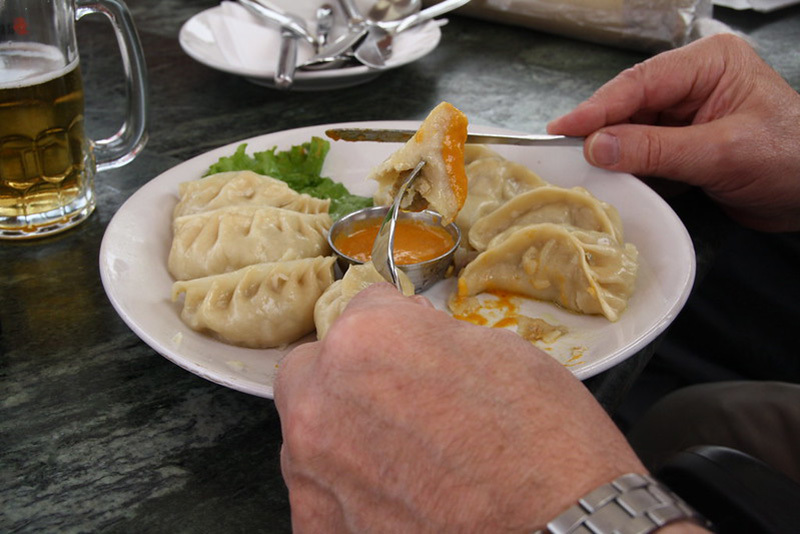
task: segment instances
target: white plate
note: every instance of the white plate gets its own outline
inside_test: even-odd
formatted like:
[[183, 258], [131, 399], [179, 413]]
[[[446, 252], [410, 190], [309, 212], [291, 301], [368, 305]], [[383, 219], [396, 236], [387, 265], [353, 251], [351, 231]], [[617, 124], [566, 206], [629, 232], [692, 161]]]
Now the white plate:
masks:
[[[211, 381], [250, 394], [272, 398], [274, 376], [281, 358], [297, 343], [285, 349], [256, 350], [227, 345], [188, 328], [179, 317], [180, 305], [169, 300], [173, 281], [166, 268], [171, 242], [171, 214], [177, 201], [178, 183], [199, 178], [222, 156], [230, 156], [241, 142], [247, 143], [248, 154], [277, 146], [282, 150], [308, 141], [312, 136], [324, 137], [326, 128], [354, 126], [417, 129], [419, 122], [394, 121], [315, 126], [268, 134], [218, 148], [184, 162], [148, 182], [122, 205], [109, 224], [100, 249], [100, 269], [103, 285], [115, 309], [132, 330], [152, 348], [180, 366]], [[570, 331], [546, 350], [563, 363], [578, 355], [568, 366], [582, 380], [607, 369], [642, 349], [669, 325], [685, 303], [694, 280], [695, 258], [690, 236], [675, 213], [658, 195], [631, 175], [602, 171], [587, 164], [579, 148], [497, 146], [493, 148], [508, 158], [528, 166], [549, 182], [562, 186], [582, 186], [618, 208], [623, 222], [626, 240], [636, 245], [640, 253], [640, 268], [635, 291], [619, 321], [613, 324], [601, 317], [572, 314], [550, 304], [524, 299], [523, 312], [567, 327]], [[399, 147], [395, 144], [332, 142], [322, 173], [344, 183], [353, 193], [371, 196], [375, 183], [365, 179], [369, 171]], [[442, 310], [454, 282], [446, 279], [424, 293]], [[474, 127], [473, 131], [508, 132], [500, 129]]]
[[[224, 1], [221, 5], [202, 11], [188, 20], [179, 31], [179, 42], [184, 51], [195, 60], [217, 70], [243, 76], [258, 84], [274, 87], [273, 79], [279, 53], [280, 37], [278, 28], [258, 22], [238, 4]], [[441, 33], [438, 21], [431, 21], [401, 33], [393, 38], [393, 54], [387, 62], [387, 69], [392, 69], [416, 61], [436, 48], [441, 38]], [[383, 71], [361, 66], [312, 71], [297, 71], [291, 89], [305, 91], [344, 88], [367, 82], [379, 76]], [[273, 4], [311, 21], [318, 3], [307, 0], [273, 0]], [[298, 64], [302, 63], [314, 54], [309, 43], [299, 41]], [[313, 31], [313, 21], [306, 25]], [[331, 39], [338, 37], [334, 32]]]

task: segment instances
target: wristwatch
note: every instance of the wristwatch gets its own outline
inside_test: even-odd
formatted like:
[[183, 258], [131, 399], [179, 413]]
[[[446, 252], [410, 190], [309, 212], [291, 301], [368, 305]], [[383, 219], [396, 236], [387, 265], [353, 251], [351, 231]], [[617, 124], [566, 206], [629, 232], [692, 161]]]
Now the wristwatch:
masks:
[[547, 532], [551, 534], [647, 534], [669, 523], [680, 520], [691, 520], [702, 526], [707, 526], [707, 522], [679, 497], [652, 477], [648, 475], [629, 473], [619, 477], [612, 482], [601, 486], [580, 499], [577, 504], [571, 507], [547, 524]]

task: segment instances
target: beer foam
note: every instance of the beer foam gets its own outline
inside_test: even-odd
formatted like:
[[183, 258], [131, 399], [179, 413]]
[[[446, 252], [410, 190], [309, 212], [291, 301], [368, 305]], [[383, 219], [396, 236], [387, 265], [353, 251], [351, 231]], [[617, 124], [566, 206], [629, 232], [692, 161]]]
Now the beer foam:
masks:
[[38, 85], [60, 77], [78, 66], [78, 56], [68, 64], [61, 50], [54, 46], [37, 43], [8, 43], [0, 45], [0, 89], [12, 89]]

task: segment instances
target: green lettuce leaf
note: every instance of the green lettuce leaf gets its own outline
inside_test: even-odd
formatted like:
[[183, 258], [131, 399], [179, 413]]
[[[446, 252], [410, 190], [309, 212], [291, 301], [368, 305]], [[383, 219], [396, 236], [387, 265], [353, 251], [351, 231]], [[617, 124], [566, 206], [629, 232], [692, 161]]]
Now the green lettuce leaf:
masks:
[[320, 174], [330, 146], [329, 141], [314, 136], [309, 142], [294, 146], [285, 151], [277, 151], [277, 146], [261, 152], [255, 152], [251, 157], [246, 154], [246, 143], [239, 145], [233, 155], [222, 157], [208, 169], [205, 175], [231, 171], [249, 170], [284, 181], [294, 190], [321, 199], [330, 198], [331, 202], [329, 213], [334, 221], [353, 211], [373, 205], [371, 198], [351, 194], [344, 185]]

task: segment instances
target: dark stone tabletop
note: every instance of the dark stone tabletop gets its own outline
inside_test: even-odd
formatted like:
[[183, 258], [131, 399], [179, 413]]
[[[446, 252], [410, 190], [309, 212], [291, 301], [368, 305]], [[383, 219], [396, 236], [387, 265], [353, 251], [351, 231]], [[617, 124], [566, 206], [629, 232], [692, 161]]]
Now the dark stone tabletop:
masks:
[[[140, 340], [115, 313], [101, 285], [98, 263], [99, 246], [108, 222], [123, 202], [143, 184], [175, 165], [212, 148], [264, 133], [317, 124], [364, 120], [421, 119], [443, 99], [462, 109], [473, 123], [542, 133], [548, 120], [572, 108], [618, 72], [646, 58], [646, 54], [453, 15], [436, 50], [415, 63], [384, 73], [374, 81], [350, 89], [315, 92], [278, 92], [207, 67], [189, 58], [178, 45], [178, 30], [189, 17], [218, 3], [214, 0], [129, 0], [146, 54], [151, 94], [149, 142], [138, 158], [125, 167], [103, 173], [97, 179], [98, 210], [74, 230], [39, 241], [0, 244], [0, 532], [289, 532], [290, 524], [288, 496], [279, 471], [280, 424], [273, 402], [217, 385], [173, 365]], [[81, 61], [87, 94], [87, 126], [93, 138], [110, 135], [118, 126], [125, 100], [121, 68], [111, 27], [93, 15], [78, 22]], [[800, 6], [766, 14], [717, 9], [715, 16], [755, 40], [763, 57], [796, 88], [800, 88]], [[696, 242], [700, 275], [713, 254], [714, 235], [726, 230], [724, 221], [700, 195], [687, 194], [672, 202]], [[649, 349], [585, 383], [611, 412], [648, 358]]]

